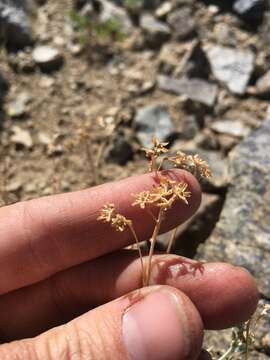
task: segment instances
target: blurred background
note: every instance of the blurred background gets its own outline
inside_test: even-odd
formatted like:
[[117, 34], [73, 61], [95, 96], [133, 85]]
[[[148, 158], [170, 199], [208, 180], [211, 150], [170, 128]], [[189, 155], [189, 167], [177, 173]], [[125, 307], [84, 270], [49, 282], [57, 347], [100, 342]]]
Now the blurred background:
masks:
[[[160, 141], [169, 141], [171, 151], [181, 150], [190, 153], [197, 153], [208, 162], [213, 172], [213, 178], [202, 184], [203, 200], [198, 213], [186, 224], [179, 228], [174, 253], [211, 261], [226, 261], [246, 267], [257, 279], [262, 303], [270, 303], [270, 112], [270, 5], [267, 0], [226, 0], [222, 1], [174, 0], [0, 0], [0, 199], [2, 205], [46, 195], [75, 190], [145, 172], [148, 165], [141, 148], [149, 146], [154, 133]], [[250, 359], [268, 359], [270, 355], [270, 321], [268, 317], [262, 324]], [[206, 337], [206, 347], [223, 350], [230, 339], [230, 330], [217, 333], [209, 332]], [[165, 237], [160, 235], [159, 248], [165, 248]]]

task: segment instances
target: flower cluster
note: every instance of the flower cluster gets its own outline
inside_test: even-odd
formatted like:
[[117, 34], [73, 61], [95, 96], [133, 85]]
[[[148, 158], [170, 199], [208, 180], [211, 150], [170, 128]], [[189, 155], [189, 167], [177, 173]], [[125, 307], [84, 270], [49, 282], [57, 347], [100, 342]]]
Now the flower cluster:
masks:
[[202, 177], [208, 178], [212, 176], [211, 172], [208, 165], [207, 164], [204, 160], [200, 158], [198, 154], [192, 155], [188, 155], [180, 151], [178, 151], [175, 156], [169, 157], [165, 159], [173, 163], [175, 167], [178, 167], [189, 171], [199, 178]]
[[112, 227], [114, 227], [116, 230], [121, 232], [124, 231], [127, 226], [131, 226], [132, 225], [132, 221], [127, 219], [122, 215], [116, 212], [116, 210], [114, 204], [108, 203], [110, 204], [105, 204], [101, 210], [100, 209], [100, 214], [98, 218], [98, 220], [110, 223]]
[[157, 170], [156, 161], [157, 158], [162, 155], [168, 152], [168, 149], [165, 147], [169, 144], [166, 142], [159, 142], [159, 141], [154, 135], [152, 139], [153, 148], [150, 149], [146, 148], [142, 148], [142, 149], [145, 153], [146, 157], [148, 158], [150, 163], [149, 165], [149, 169], [150, 171]]
[[154, 187], [151, 191], [144, 191], [137, 194], [134, 194], [135, 200], [132, 205], [137, 205], [144, 209], [145, 209], [147, 205], [152, 204], [160, 208], [164, 211], [167, 211], [178, 198], [188, 204], [187, 198], [191, 197], [191, 192], [187, 190], [187, 184], [183, 182], [177, 182], [170, 179], [167, 177], [163, 176], [160, 177], [160, 181], [159, 185]]
[[184, 169], [190, 172], [198, 178], [208, 178], [212, 176], [211, 172], [207, 164], [204, 160], [200, 158], [198, 154], [192, 155], [188, 155], [180, 151], [176, 152], [175, 156], [165, 156], [161, 159], [159, 167], [157, 165], [157, 161], [159, 157], [167, 153], [168, 151], [167, 147], [168, 143], [160, 142], [154, 136], [152, 140], [153, 147], [149, 149], [145, 148], [141, 149], [145, 152], [146, 156], [149, 160], [149, 171], [159, 170], [166, 161], [173, 163], [174, 166], [179, 168]]

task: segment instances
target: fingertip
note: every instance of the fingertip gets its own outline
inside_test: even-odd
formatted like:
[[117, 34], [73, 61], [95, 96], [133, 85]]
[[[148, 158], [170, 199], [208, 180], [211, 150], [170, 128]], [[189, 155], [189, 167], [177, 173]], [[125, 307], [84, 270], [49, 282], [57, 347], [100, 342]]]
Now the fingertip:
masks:
[[241, 322], [247, 321], [255, 311], [259, 300], [259, 295], [255, 280], [247, 270], [225, 263], [210, 263], [205, 265], [204, 280], [201, 281], [198, 287], [193, 289], [191, 297], [200, 312], [206, 327], [209, 329], [213, 329], [217, 330], [233, 326]]
[[196, 308], [186, 296], [178, 290], [167, 286], [154, 286], [149, 288], [144, 288], [144, 292], [149, 292], [142, 299], [131, 306], [123, 316], [123, 336], [125, 345], [130, 359], [135, 360], [146, 360], [180, 359], [197, 359], [201, 350], [203, 331], [202, 321]]

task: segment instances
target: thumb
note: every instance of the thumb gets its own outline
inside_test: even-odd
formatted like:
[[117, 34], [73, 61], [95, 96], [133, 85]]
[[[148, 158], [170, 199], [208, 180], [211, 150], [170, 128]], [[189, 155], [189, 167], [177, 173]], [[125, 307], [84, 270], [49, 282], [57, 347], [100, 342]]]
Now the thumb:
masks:
[[186, 359], [190, 360], [198, 358], [201, 350], [203, 328], [201, 319], [197, 310], [190, 300], [181, 292], [174, 288], [166, 286], [154, 286], [138, 290], [97, 308], [85, 314], [62, 326], [53, 329], [35, 338], [18, 341], [2, 345], [0, 349], [0, 359], [15, 359], [44, 360], [59, 359], [63, 360], [76, 359], [97, 359], [101, 360], [115, 359], [146, 360]]

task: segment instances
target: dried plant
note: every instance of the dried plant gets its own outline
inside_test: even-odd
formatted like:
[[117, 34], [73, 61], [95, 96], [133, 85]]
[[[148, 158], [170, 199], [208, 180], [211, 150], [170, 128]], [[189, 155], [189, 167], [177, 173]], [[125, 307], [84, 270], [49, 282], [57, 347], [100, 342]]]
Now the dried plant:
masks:
[[258, 326], [263, 319], [270, 314], [270, 304], [259, 304], [259, 305], [255, 313], [249, 320], [245, 322], [240, 324], [232, 329], [231, 342], [229, 347], [222, 356], [217, 357], [212, 349], [208, 349], [209, 352], [214, 360], [234, 360], [241, 359], [248, 360], [249, 356], [250, 349], [255, 342], [256, 336], [256, 331]]
[[[168, 176], [158, 174], [157, 172], [165, 161], [174, 166], [188, 170], [199, 177], [203, 176], [208, 177], [212, 175], [205, 161], [201, 160], [198, 155], [188, 155], [179, 152], [173, 157], [166, 156], [158, 163], [160, 157], [168, 153], [167, 147], [168, 143], [161, 142], [154, 136], [152, 140], [153, 148], [142, 148], [149, 162], [149, 171], [155, 171], [157, 175], [157, 184], [150, 190], [146, 190], [136, 194], [131, 195], [135, 198], [131, 206], [137, 206], [148, 213], [154, 222], [154, 227], [149, 242], [149, 251], [145, 265], [139, 241], [134, 228], [132, 221], [124, 217], [123, 215], [116, 212], [114, 204], [105, 204], [101, 210], [98, 219], [109, 223], [118, 231], [123, 231], [128, 227], [135, 239], [140, 257], [143, 283], [144, 286], [149, 285], [152, 265], [152, 259], [161, 225], [168, 213], [176, 201], [181, 201], [188, 207], [188, 200], [192, 195], [188, 188], [188, 184], [182, 181], [177, 182]], [[172, 245], [176, 236], [176, 229], [174, 229], [168, 242], [167, 253], [171, 251]]]

